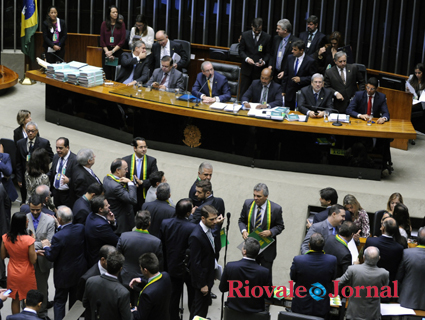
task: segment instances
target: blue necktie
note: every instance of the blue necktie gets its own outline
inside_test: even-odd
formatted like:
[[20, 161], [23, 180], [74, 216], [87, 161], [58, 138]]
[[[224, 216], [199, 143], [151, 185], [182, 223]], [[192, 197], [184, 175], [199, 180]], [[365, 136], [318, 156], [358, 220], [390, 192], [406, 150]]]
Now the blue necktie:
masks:
[[336, 233], [336, 227], [333, 227], [333, 235], [337, 234]]
[[314, 93], [314, 97], [317, 104], [318, 97], [318, 93]]
[[137, 159], [137, 175], [138, 179], [140, 177], [141, 167], [142, 159]]
[[58, 188], [59, 190], [61, 177], [63, 166], [63, 158], [60, 158], [60, 162], [59, 167], [56, 178], [54, 181], [54, 186], [57, 190]]
[[294, 74], [297, 75], [298, 67], [298, 62], [299, 62], [298, 58], [296, 58], [296, 62], [294, 70]]

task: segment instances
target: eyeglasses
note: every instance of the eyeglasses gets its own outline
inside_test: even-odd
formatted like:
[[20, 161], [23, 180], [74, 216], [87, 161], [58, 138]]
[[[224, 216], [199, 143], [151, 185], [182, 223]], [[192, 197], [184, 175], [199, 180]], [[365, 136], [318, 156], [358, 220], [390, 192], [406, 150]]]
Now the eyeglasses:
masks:
[[372, 87], [366, 86], [366, 89], [370, 91], [376, 91], [376, 88]]
[[26, 130], [28, 134], [29, 133], [34, 133], [38, 130]]

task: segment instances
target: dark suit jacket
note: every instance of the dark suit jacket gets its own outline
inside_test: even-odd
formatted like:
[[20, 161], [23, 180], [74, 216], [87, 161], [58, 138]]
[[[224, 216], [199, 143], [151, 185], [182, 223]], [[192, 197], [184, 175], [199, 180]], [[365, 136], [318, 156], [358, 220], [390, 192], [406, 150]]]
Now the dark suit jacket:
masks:
[[134, 185], [128, 185], [127, 189], [119, 183], [115, 181], [108, 176], [105, 176], [103, 183], [105, 192], [105, 197], [108, 201], [110, 205], [110, 210], [114, 213], [116, 220], [117, 226], [116, 233], [120, 234], [124, 232], [129, 231], [135, 226], [134, 219], [134, 215], [133, 206], [137, 204], [137, 187]]
[[72, 224], [72, 223], [62, 228], [53, 236], [50, 247], [45, 247], [45, 256], [49, 261], [54, 262], [54, 283], [56, 288], [68, 288], [76, 286], [80, 278], [87, 270], [87, 263], [85, 257], [85, 249], [84, 251], [85, 241], [84, 226], [80, 224]]
[[159, 233], [161, 225], [163, 220], [173, 217], [175, 213], [175, 209], [166, 202], [157, 199], [151, 202], [145, 203], [142, 206], [142, 210], [146, 210], [150, 212], [151, 216], [151, 223], [149, 227], [149, 233], [155, 236], [155, 237], [159, 237]]
[[309, 34], [306, 30], [305, 32], [300, 33], [299, 38], [305, 42], [306, 47], [305, 51], [307, 55], [311, 56], [315, 54], [318, 50], [326, 44], [326, 35], [318, 31], [316, 33], [311, 43], [309, 48], [307, 48], [307, 46]]
[[[70, 200], [72, 203], [75, 201], [74, 192], [73, 180], [72, 178], [74, 169], [78, 164], [76, 160], [76, 155], [72, 152], [69, 151], [70, 153], [69, 157], [66, 164], [65, 174], [70, 180], [69, 185], [68, 183], [69, 189]], [[55, 189], [54, 188], [54, 180], [57, 173], [57, 167], [59, 160], [60, 162], [60, 158], [57, 153], [53, 157], [52, 165], [50, 170], [47, 175], [49, 176], [51, 190]]]
[[95, 311], [97, 307], [97, 301], [101, 302], [99, 317], [101, 319], [108, 319], [125, 320], [132, 319], [130, 308], [130, 292], [116, 279], [106, 275], [101, 275], [92, 277], [87, 280], [83, 300], [83, 305], [86, 309], [86, 312], [91, 313], [91, 319], [95, 319]]
[[[271, 209], [271, 216], [270, 229], [272, 236], [276, 241], [271, 244], [261, 255], [263, 255], [264, 259], [272, 263], [276, 256], [276, 249], [277, 237], [284, 229], [284, 223], [282, 217], [282, 207], [274, 202], [270, 201]], [[248, 233], [248, 221], [249, 211], [251, 206], [254, 201], [253, 199], [247, 199], [244, 203], [240, 216], [238, 223], [241, 233], [245, 228]], [[267, 230], [267, 222], [264, 217], [261, 227], [262, 230]], [[252, 223], [251, 232], [254, 230], [255, 220], [254, 216], [251, 222]], [[267, 212], [264, 213], [267, 214]]]
[[[314, 252], [304, 255], [294, 256], [290, 274], [291, 280], [296, 282], [294, 289], [296, 290], [298, 287], [302, 286], [307, 289], [307, 295], [303, 298], [299, 298], [294, 295], [291, 308], [293, 312], [309, 315], [324, 317], [330, 310], [329, 292], [331, 292], [332, 285], [332, 281], [335, 277], [336, 272], [337, 258], [331, 255], [320, 253], [322, 252]], [[326, 293], [322, 300], [317, 301], [311, 297], [308, 293], [313, 284], [317, 283], [317, 282], [326, 288]]]
[[192, 199], [193, 206], [198, 206], [202, 204], [202, 201], [198, 200], [198, 199], [195, 194], [196, 194], [196, 183], [198, 180], [197, 178], [191, 187], [189, 191], [189, 193], [188, 197], [191, 199]]
[[299, 111], [306, 115], [308, 111], [321, 111], [326, 110], [330, 111], [333, 107], [333, 103], [332, 99], [333, 97], [329, 89], [323, 88], [321, 89], [316, 103], [316, 101], [313, 92], [313, 87], [310, 85], [301, 89], [301, 93], [299, 97], [298, 106]]
[[36, 313], [34, 313], [27, 311], [21, 311], [23, 312], [14, 315], [10, 315], [6, 317], [6, 320], [36, 320], [40, 319]]
[[[335, 98], [334, 103], [334, 108], [339, 110], [340, 113], [345, 113], [348, 105], [349, 105], [351, 97], [359, 90], [361, 91], [365, 90], [365, 85], [363, 76], [356, 65], [346, 64], [346, 84], [343, 83], [337, 66], [333, 66], [332, 68], [326, 70], [324, 79], [325, 83], [325, 87], [330, 89], [333, 95], [338, 91], [345, 99], [342, 101]], [[356, 88], [358, 84], [359, 88]]]
[[146, 83], [149, 79], [149, 59], [144, 59], [139, 61], [134, 57], [132, 53], [125, 52], [120, 56], [120, 61], [121, 69], [116, 81], [121, 83], [128, 79], [132, 72], [135, 64], [136, 66], [133, 76], [133, 80], [135, 80], [138, 82]]
[[[313, 219], [313, 224], [316, 223], [323, 221], [327, 219], [329, 210], [331, 208], [328, 208], [323, 211], [316, 214]], [[348, 210], [346, 210], [346, 214], [345, 221], [352, 221], [351, 214]]]
[[85, 199], [84, 197], [80, 197], [80, 198], [76, 200], [72, 209], [73, 215], [73, 223], [76, 224], [81, 224], [85, 225], [86, 220], [91, 211], [90, 202]]
[[[293, 55], [289, 55], [287, 60], [284, 71], [284, 75], [282, 83], [282, 92], [285, 93], [285, 101], [295, 101], [296, 97], [296, 92], [302, 88], [309, 85], [311, 82], [311, 77], [316, 71], [316, 67], [314, 59], [306, 55], [304, 57], [302, 64], [298, 66], [297, 74], [294, 73], [294, 64], [296, 59]], [[300, 82], [296, 83], [290, 79], [296, 76], [300, 78]]]
[[[241, 281], [245, 286], [245, 281], [249, 279], [249, 293], [253, 287], [258, 286], [263, 287], [267, 286], [272, 287], [272, 282], [271, 275], [268, 269], [257, 264], [254, 260], [242, 259], [240, 261], [230, 262], [225, 266], [219, 287], [221, 292], [229, 292], [229, 281]], [[229, 308], [240, 312], [251, 313], [257, 313], [265, 310], [265, 305], [264, 298], [266, 297], [265, 293], [262, 297], [258, 298], [251, 297], [247, 298], [240, 298], [236, 297], [232, 298], [228, 297], [226, 304]]]
[[337, 240], [336, 236], [334, 237], [330, 237], [326, 240], [325, 245], [323, 249], [326, 254], [334, 255], [337, 259], [337, 264], [336, 277], [339, 277], [343, 275], [347, 269], [352, 263], [352, 256], [350, 251], [347, 246], [346, 246]]
[[[184, 86], [184, 82], [182, 74], [179, 70], [172, 68], [169, 74], [168, 83], [168, 89], [175, 89], [177, 88], [181, 90], [187, 90]], [[164, 75], [162, 68], [159, 68], [154, 70], [152, 76], [147, 83], [148, 86], [152, 85], [152, 83], [156, 82], [160, 84]]]
[[74, 195], [77, 199], [83, 196], [87, 191], [89, 186], [94, 183], [98, 183], [102, 185], [102, 182], [100, 178], [98, 182], [83, 166], [82, 166], [78, 164], [74, 168], [72, 177], [74, 190]]
[[[218, 72], [214, 72], [214, 77], [212, 85], [212, 97], [218, 96], [221, 102], [228, 102], [231, 98], [231, 93], [227, 78], [223, 75]], [[197, 97], [200, 98], [202, 94], [209, 96], [209, 91], [208, 84], [205, 84], [208, 80], [202, 72], [197, 75], [196, 80], [193, 86], [192, 90], [192, 94]], [[201, 86], [202, 90], [200, 91]]]
[[[346, 113], [355, 118], [360, 114], [366, 114], [368, 106], [368, 96], [366, 91], [360, 91], [355, 93], [354, 97], [347, 108]], [[377, 118], [386, 117], [390, 121], [390, 116], [387, 105], [386, 100], [386, 95], [376, 91], [375, 94], [374, 100], [372, 105], [373, 117]]]
[[[243, 95], [241, 100], [242, 102], [249, 101], [255, 103], [259, 103], [261, 100], [262, 85], [260, 80], [254, 80], [248, 89]], [[271, 109], [277, 106], [282, 106], [282, 89], [280, 85], [272, 81], [271, 81], [267, 98], [267, 102], [270, 106]]]
[[[190, 59], [190, 57], [188, 57], [188, 53], [184, 51], [183, 47], [178, 43], [171, 40], [167, 40], [170, 42], [170, 56], [172, 57], [174, 53], [178, 54], [182, 57], [180, 61], [177, 65], [179, 70], [181, 70], [183, 66], [187, 64], [187, 63]], [[161, 62], [160, 64], [161, 58], [160, 59], [161, 51], [161, 45], [158, 43], [154, 43], [151, 50], [152, 54], [152, 70], [156, 69], [161, 67]]]
[[277, 76], [280, 72], [284, 71], [284, 68], [286, 64], [287, 58], [290, 55], [292, 55], [292, 43], [297, 40], [300, 40], [292, 34], [290, 34], [287, 44], [284, 51], [281, 63], [281, 67], [278, 71], [276, 68], [276, 61], [280, 44], [283, 39], [282, 37], [278, 36], [279, 35], [274, 36], [273, 41], [272, 51], [271, 53], [272, 57], [270, 61], [269, 66], [272, 66], [273, 70], [274, 79], [275, 81], [280, 83], [280, 81], [277, 81]]
[[[19, 128], [14, 129], [14, 134], [13, 138], [16, 145], [18, 141], [25, 138], [22, 130], [22, 127], [17, 127]], [[39, 131], [37, 134], [37, 137], [39, 137]]]
[[118, 241], [118, 236], [114, 233], [112, 228], [110, 224], [104, 219], [98, 215], [93, 213], [90, 213], [86, 220], [85, 229], [85, 238], [86, 250], [88, 266], [89, 268], [95, 264], [99, 259], [99, 253], [100, 249], [103, 245], [108, 244], [115, 247]]
[[[26, 169], [26, 162], [27, 164], [26, 158], [28, 154], [27, 141], [28, 138], [25, 138], [18, 141], [17, 145], [16, 162], [17, 162], [16, 167], [17, 182], [21, 182], [25, 181], [24, 176]], [[49, 141], [41, 137], [37, 137], [34, 146], [34, 150], [38, 148], [44, 148], [47, 152], [49, 156], [51, 161], [53, 157], [53, 152], [50, 145]]]
[[225, 217], [225, 206], [224, 202], [222, 198], [211, 196], [203, 201], [201, 205], [200, 204], [196, 210], [195, 210], [194, 214], [189, 217], [189, 221], [193, 223], [198, 224], [201, 220], [202, 213], [201, 212], [202, 208], [206, 205], [210, 205], [214, 207], [218, 211], [218, 215], [223, 215], [221, 216]]
[[[260, 36], [260, 37], [256, 46], [253, 38], [253, 34], [251, 30], [243, 32], [239, 47], [239, 55], [243, 60], [241, 68], [241, 74], [246, 75], [250, 75], [252, 74], [254, 78], [259, 78], [261, 73], [262, 69], [268, 66], [271, 57], [270, 53], [272, 42], [271, 36], [263, 31]], [[249, 64], [244, 60], [248, 57], [254, 60], [254, 62], [258, 62], [261, 58], [266, 64], [262, 67], [258, 67]], [[259, 50], [261, 45], [261, 51]]]
[[[43, 35], [44, 43], [43, 41], [43, 46], [47, 52], [47, 48], [49, 47], [53, 48], [54, 44], [52, 40], [53, 40], [53, 34], [50, 30], [46, 22], [44, 21], [43, 20], [42, 27]], [[65, 43], [67, 36], [67, 29], [65, 21], [62, 19], [60, 19], [60, 24], [61, 30], [59, 33], [59, 42], [58, 46], [62, 48], [61, 49], [62, 51], [65, 47]]]
[[186, 251], [189, 246], [188, 241], [189, 237], [195, 228], [196, 226], [188, 221], [187, 219], [182, 219], [176, 217], [163, 220], [160, 228], [159, 237], [162, 243], [162, 247], [164, 255], [164, 270], [168, 272], [171, 277], [176, 277], [183, 278], [186, 273], [186, 268], [184, 262]]
[[9, 198], [12, 202], [16, 200], [18, 198], [18, 194], [14, 186], [13, 181], [9, 178], [12, 174], [13, 170], [10, 156], [6, 153], [0, 153], [0, 172], [3, 173], [3, 177], [1, 180], [1, 182], [4, 186]]
[[134, 320], [149, 320], [158, 319], [169, 320], [170, 318], [169, 311], [169, 307], [171, 296], [171, 283], [170, 276], [166, 272], [162, 272], [162, 276], [159, 280], [154, 282], [145, 288], [141, 294], [139, 298], [139, 302], [137, 307], [137, 311], [133, 312]]
[[85, 289], [85, 286], [88, 279], [94, 276], [99, 275], [101, 274], [98, 266], [97, 261], [95, 264], [82, 275], [78, 281], [77, 287], [76, 298], [78, 300], [82, 301]]
[[161, 241], [156, 237], [150, 234], [147, 234], [136, 231], [132, 231], [130, 232], [124, 232], [119, 239], [117, 245], [117, 250], [121, 252], [125, 257], [125, 261], [121, 273], [122, 279], [124, 284], [128, 284], [133, 278], [139, 277], [143, 277], [139, 264], [139, 257], [145, 253], [155, 253], [159, 261], [159, 266], [160, 270], [163, 270], [163, 257]]

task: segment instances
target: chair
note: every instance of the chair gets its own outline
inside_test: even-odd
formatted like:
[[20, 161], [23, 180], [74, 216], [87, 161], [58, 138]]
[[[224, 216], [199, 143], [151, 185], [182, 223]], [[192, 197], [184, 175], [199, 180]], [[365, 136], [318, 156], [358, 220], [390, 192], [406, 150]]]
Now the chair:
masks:
[[324, 318], [313, 316], [300, 314], [291, 312], [287, 312], [281, 311], [278, 315], [278, 320], [324, 320]]
[[356, 65], [361, 73], [363, 74], [364, 80], [366, 84], [367, 82], [367, 70], [365, 65], [363, 64], [354, 63], [354, 65]]
[[[3, 146], [4, 152], [5, 153], [9, 154], [10, 157], [13, 170], [13, 172], [15, 172], [16, 166], [16, 146], [14, 141], [10, 139], [2, 138], [1, 140], [0, 138], [0, 142]], [[12, 176], [11, 178], [13, 178], [13, 173]]]
[[181, 45], [183, 49], [186, 53], [188, 57], [188, 60], [186, 64], [184, 65], [182, 65], [182, 71], [183, 73], [187, 73], [189, 71], [187, 70], [191, 59], [191, 46], [190, 42], [183, 40], [175, 39], [172, 41], [176, 42]]
[[226, 306], [224, 308], [224, 320], [233, 320], [237, 319], [250, 320], [270, 320], [270, 315], [268, 312], [252, 313], [243, 313], [232, 309]]
[[211, 48], [209, 50], [209, 55], [210, 59], [219, 60], [228, 60], [229, 51], [227, 50]]
[[186, 73], [182, 73], [184, 84], [185, 92], [189, 91], [188, 90], [187, 86], [188, 88], [189, 76], [190, 75], [184, 74]]
[[381, 234], [381, 229], [380, 231], [381, 224], [381, 220], [384, 213], [388, 211], [386, 210], [380, 210], [375, 212], [373, 222], [373, 227], [372, 225], [373, 230], [372, 235], [375, 236], [380, 236]]
[[114, 79], [116, 82], [121, 69], [121, 65], [119, 63], [115, 68], [115, 77]]
[[240, 99], [239, 89], [240, 77], [240, 67], [235, 65], [220, 63], [214, 62], [210, 62], [213, 66], [214, 70], [218, 72], [227, 78], [228, 82], [231, 92], [232, 96], [236, 96], [236, 100], [239, 101]]

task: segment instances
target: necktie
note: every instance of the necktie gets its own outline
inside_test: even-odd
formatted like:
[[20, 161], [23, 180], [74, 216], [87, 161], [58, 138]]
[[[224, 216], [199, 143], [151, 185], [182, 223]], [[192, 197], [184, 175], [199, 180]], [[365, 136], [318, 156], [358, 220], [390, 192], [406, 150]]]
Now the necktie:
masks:
[[286, 38], [282, 40], [280, 45], [279, 48], [279, 52], [281, 52], [280, 57], [278, 55], [276, 63], [276, 69], [279, 70], [281, 69], [281, 65], [283, 58], [286, 46], [286, 42], [287, 40]]
[[300, 59], [296, 58], [296, 62], [294, 70], [294, 74], [297, 75], [298, 68], [298, 64], [299, 60]]
[[258, 44], [258, 36], [254, 35], [254, 38], [255, 46], [259, 45]]
[[337, 234], [336, 233], [336, 227], [333, 227], [333, 235]]
[[98, 178], [91, 169], [89, 169], [90, 173], [98, 182], [99, 183], [101, 183], [99, 179]]
[[32, 154], [33, 150], [34, 150], [33, 141], [30, 141], [29, 144], [29, 154]]
[[317, 104], [318, 97], [318, 93], [314, 93], [314, 97]]
[[212, 89], [211, 85], [210, 80], [206, 80], [208, 81], [209, 95], [211, 98], [212, 96]]
[[165, 73], [163, 78], [160, 84], [160, 85], [164, 85], [164, 84], [166, 81], [168, 74], [169, 73]]
[[343, 70], [344, 69], [340, 69], [340, 73], [342, 81], [344, 85], [346, 84], [345, 77]]
[[61, 156], [60, 161], [60, 162], [58, 170], [57, 175], [54, 181], [54, 187], [57, 189], [59, 189], [60, 185], [60, 181], [63, 167], [63, 159]]
[[313, 40], [312, 39], [313, 33], [309, 32], [308, 42], [309, 41]]
[[211, 229], [209, 229], [206, 233], [207, 236], [209, 240], [214, 251], [215, 252], [214, 238], [213, 237], [211, 231]]
[[258, 207], [256, 219], [255, 224], [255, 229], [256, 229], [260, 227], [261, 227], [262, 222], [261, 207]]
[[368, 103], [367, 111], [367, 115], [371, 115], [372, 109], [372, 96], [369, 96]]
[[263, 104], [267, 104], [268, 93], [268, 89], [270, 89], [266, 86], [263, 86], [263, 92], [261, 100], [262, 105]]
[[137, 159], [137, 177], [140, 177], [141, 171], [141, 169], [142, 159]]

